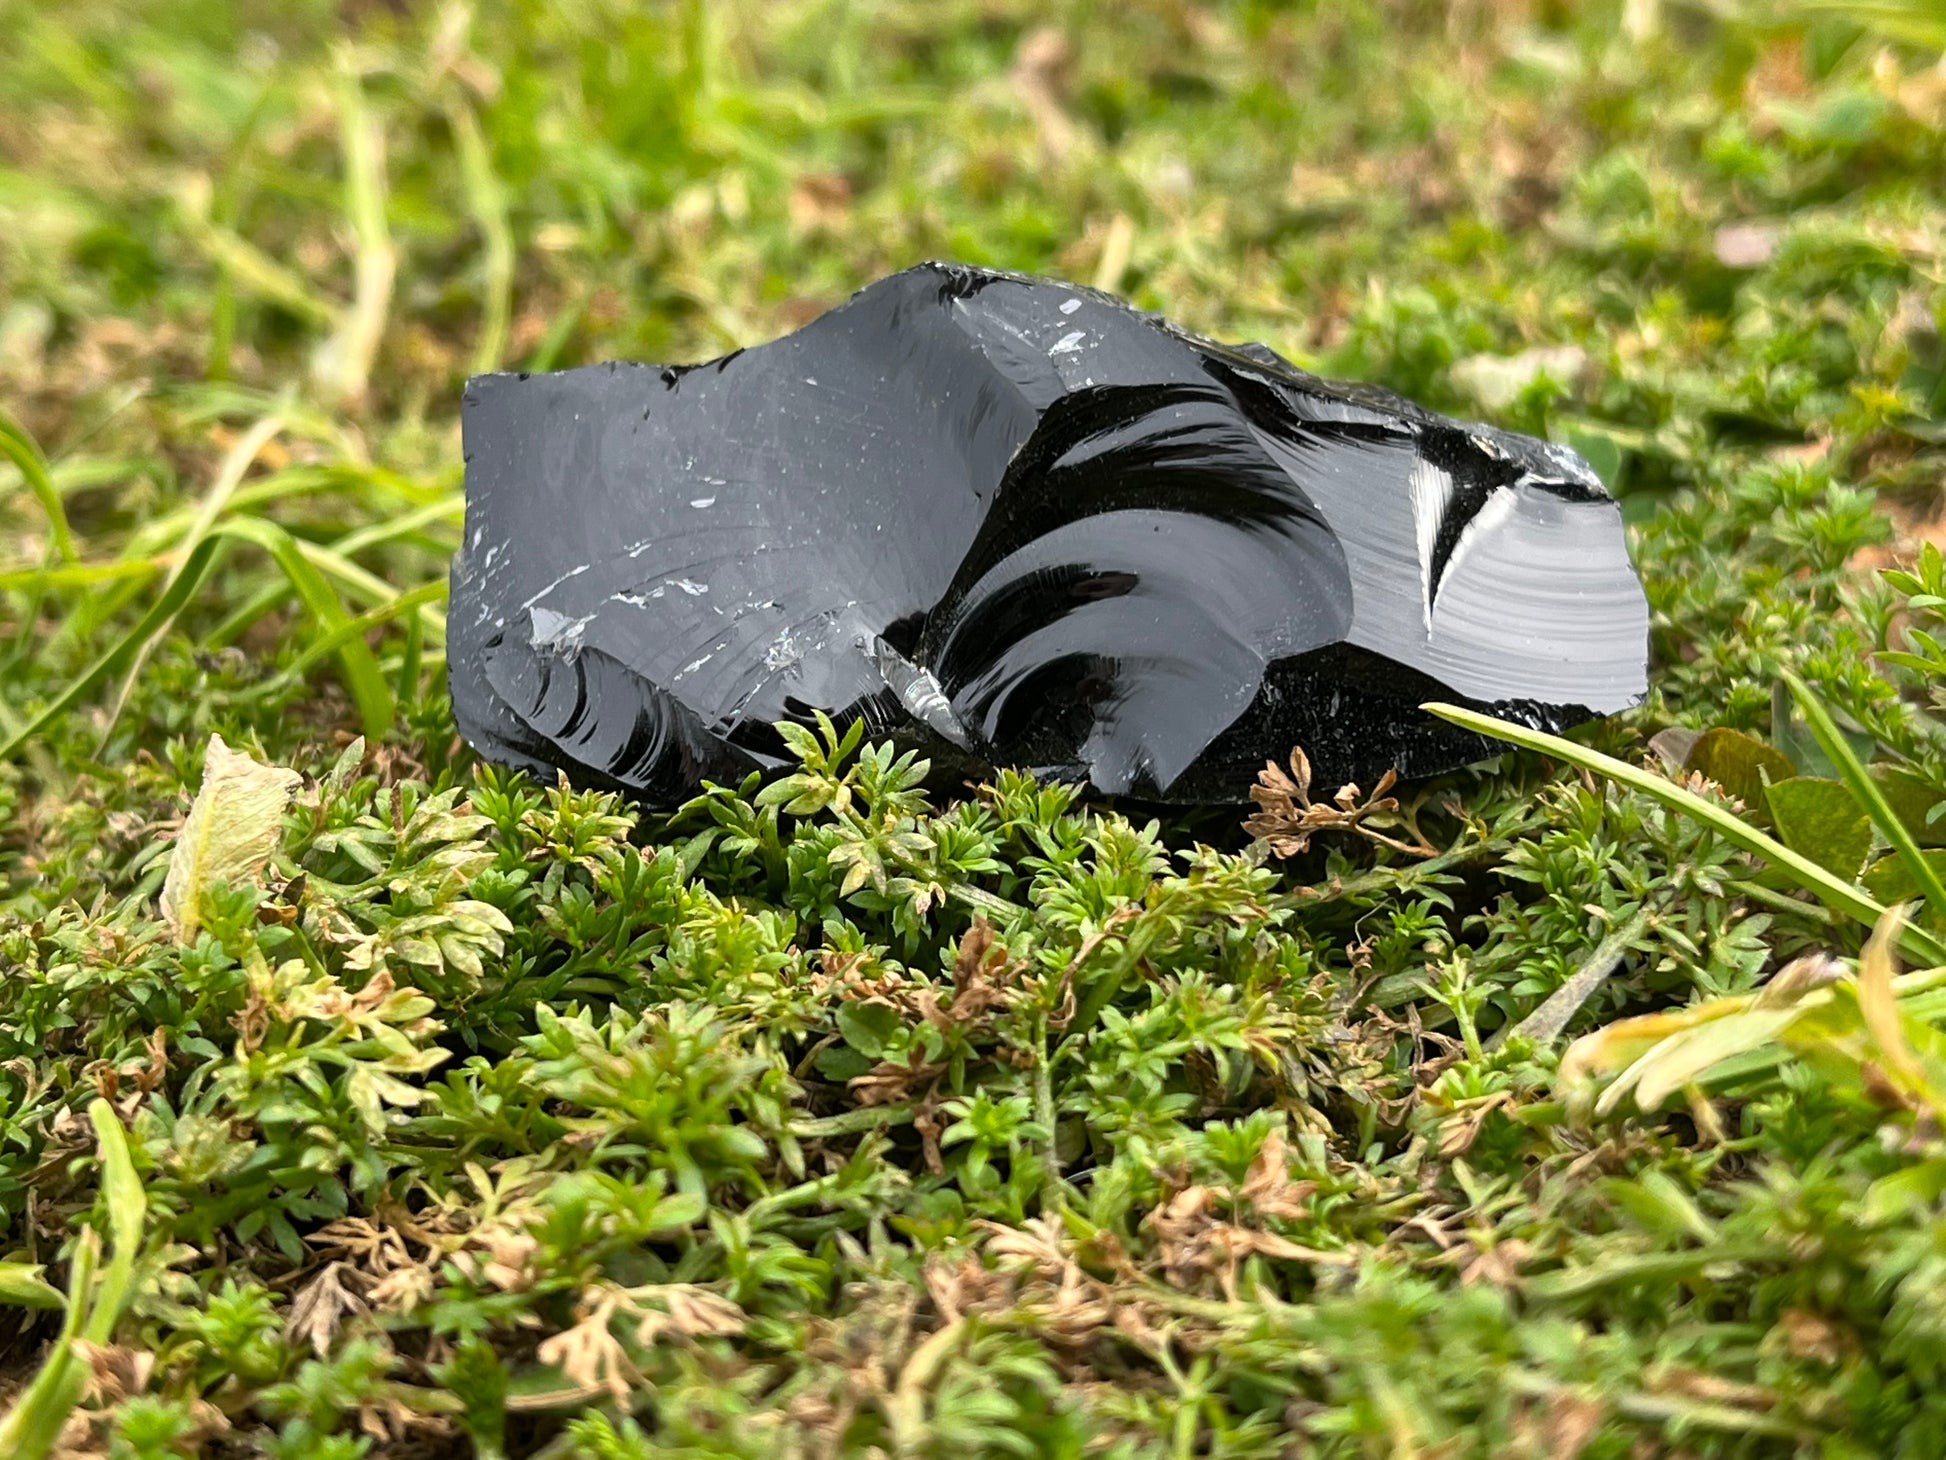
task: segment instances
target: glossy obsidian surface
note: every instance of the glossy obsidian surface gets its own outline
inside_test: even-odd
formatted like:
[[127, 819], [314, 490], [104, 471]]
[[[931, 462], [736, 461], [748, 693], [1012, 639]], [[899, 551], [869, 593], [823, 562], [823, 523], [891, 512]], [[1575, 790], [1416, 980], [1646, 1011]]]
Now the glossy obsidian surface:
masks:
[[969, 766], [1021, 765], [1154, 801], [1240, 801], [1263, 763], [1303, 744], [1324, 788], [1382, 773], [1429, 774], [1489, 753], [1483, 741], [1417, 711], [1426, 698], [1460, 700], [1551, 730], [1635, 703], [1645, 692], [1647, 613], [1615, 503], [1581, 459], [1559, 446], [1432, 414], [1386, 392], [1319, 380], [1257, 345], [1224, 346], [1071, 284], [930, 263], [888, 277], [790, 336], [692, 368], [615, 363], [545, 375], [490, 374], [470, 381], [463, 408], [468, 517], [452, 575], [448, 670], [460, 729], [490, 759], [627, 787], [657, 802], [783, 759], [773, 722], [824, 710]]

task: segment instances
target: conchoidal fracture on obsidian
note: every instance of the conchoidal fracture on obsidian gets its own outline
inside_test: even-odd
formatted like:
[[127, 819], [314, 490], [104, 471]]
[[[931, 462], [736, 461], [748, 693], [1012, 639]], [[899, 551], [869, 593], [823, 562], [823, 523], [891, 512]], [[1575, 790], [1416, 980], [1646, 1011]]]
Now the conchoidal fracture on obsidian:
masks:
[[773, 722], [827, 712], [973, 767], [1020, 765], [1121, 793], [1168, 801], [1239, 801], [1264, 761], [1304, 745], [1323, 784], [1440, 771], [1485, 753], [1482, 741], [1417, 711], [1427, 698], [1461, 700], [1549, 730], [1631, 705], [1645, 693], [1647, 614], [1616, 504], [1584, 461], [1562, 446], [1433, 414], [1385, 391], [1319, 380], [1258, 345], [1222, 346], [1090, 289], [989, 270], [929, 263], [883, 279], [790, 336], [692, 368], [615, 363], [549, 374], [476, 377], [464, 398], [467, 525], [453, 568], [448, 666], [460, 729], [490, 759], [628, 788], [658, 801], [786, 759]]

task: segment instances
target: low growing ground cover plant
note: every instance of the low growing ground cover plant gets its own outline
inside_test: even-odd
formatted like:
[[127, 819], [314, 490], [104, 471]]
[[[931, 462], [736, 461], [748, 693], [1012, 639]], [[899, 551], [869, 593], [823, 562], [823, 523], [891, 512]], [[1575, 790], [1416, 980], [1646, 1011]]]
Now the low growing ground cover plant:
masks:
[[[218, 6], [0, 3], [0, 455], [0, 1425], [0, 1454], [128, 1457], [1054, 1455], [1928, 1456], [1946, 1422], [1946, 1044], [1946, 560], [1927, 542], [1941, 468], [1946, 32], [1926, 6], [971, 3], [287, 7], [246, 20]], [[442, 683], [444, 562], [461, 529], [454, 399], [467, 369], [703, 355], [784, 330], [884, 270], [935, 253], [1095, 280], [1219, 335], [1261, 337], [1303, 362], [1576, 444], [1620, 494], [1654, 610], [1655, 691], [1641, 711], [1560, 741], [1505, 727], [1506, 755], [1439, 781], [1345, 791], [1269, 767], [1253, 808], [1163, 820], [1012, 771], [958, 786], [848, 724], [791, 726], [795, 772], [710, 791], [670, 815], [475, 764], [454, 738]]]

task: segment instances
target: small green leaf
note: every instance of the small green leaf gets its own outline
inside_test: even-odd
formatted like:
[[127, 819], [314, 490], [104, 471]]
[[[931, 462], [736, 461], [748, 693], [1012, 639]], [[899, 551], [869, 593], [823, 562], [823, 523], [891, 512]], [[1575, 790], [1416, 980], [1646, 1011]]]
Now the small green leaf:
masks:
[[822, 763], [823, 748], [815, 732], [804, 726], [788, 721], [779, 721], [775, 727], [791, 753], [803, 764]]
[[1813, 777], [1795, 777], [1770, 784], [1765, 794], [1779, 837], [1788, 847], [1847, 879], [1856, 878], [1872, 845], [1870, 820], [1843, 782]]
[[1870, 774], [1892, 812], [1911, 834], [1916, 844], [1922, 847], [1946, 848], [1946, 816], [1929, 821], [1930, 814], [1943, 803], [1938, 791], [1917, 775], [1900, 767], [1881, 764], [1870, 767]]
[[[1786, 675], [1774, 684], [1772, 698], [1773, 719], [1772, 740], [1804, 775], [1839, 779], [1842, 769], [1820, 742], [1818, 736], [1793, 706], [1790, 677]], [[1859, 761], [1868, 761], [1876, 749], [1875, 741], [1861, 732], [1833, 725], [1833, 731]]]
[[850, 1002], [841, 1006], [837, 1018], [838, 1027], [850, 1047], [869, 1060], [876, 1061], [885, 1057], [889, 1045], [902, 1026], [896, 1011], [883, 1003]]
[[[665, 1197], [658, 1201], [645, 1220], [644, 1229], [648, 1231], [671, 1231], [692, 1226], [703, 1217], [708, 1205], [705, 1195], [695, 1192], [678, 1192]], [[756, 1153], [762, 1155], [763, 1147], [759, 1140]]]
[[1946, 1160], [1936, 1157], [1898, 1170], [1878, 1179], [1866, 1191], [1862, 1215], [1865, 1225], [1876, 1226], [1910, 1214], [1926, 1212], [1933, 1208], [1946, 1190]]
[[821, 1077], [834, 1083], [844, 1083], [868, 1072], [874, 1062], [855, 1049], [841, 1045], [833, 1045], [820, 1052], [815, 1061], [815, 1067]]
[[799, 772], [765, 786], [754, 799], [758, 807], [781, 806], [789, 815], [802, 816], [813, 815], [831, 802], [832, 786], [820, 776]]
[[66, 1304], [62, 1293], [43, 1279], [44, 1266], [15, 1262], [0, 1262], [0, 1305], [41, 1309], [60, 1309]]
[[1768, 820], [1765, 783], [1783, 781], [1798, 774], [1791, 759], [1774, 748], [1738, 730], [1720, 727], [1705, 732], [1690, 748], [1684, 768], [1699, 773], [1719, 785], [1760, 820]]
[[[1919, 880], [1905, 858], [1896, 852], [1890, 852], [1871, 863], [1865, 870], [1860, 880], [1873, 897], [1886, 904], [1913, 901], [1921, 895]], [[1946, 881], [1946, 849], [1930, 849], [1921, 854], [1938, 878]]]

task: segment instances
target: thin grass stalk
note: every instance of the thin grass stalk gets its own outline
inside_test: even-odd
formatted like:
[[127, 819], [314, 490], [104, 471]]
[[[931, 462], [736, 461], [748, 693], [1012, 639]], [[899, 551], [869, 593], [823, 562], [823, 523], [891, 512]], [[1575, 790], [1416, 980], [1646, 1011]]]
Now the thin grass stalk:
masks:
[[[232, 446], [179, 547], [189, 555], [211, 534], [239, 486], [260, 453], [283, 428], [283, 417], [274, 413], [259, 420]], [[105, 747], [145, 664], [173, 619], [161, 623], [138, 648], [124, 675], [121, 685], [111, 704], [98, 746]], [[165, 581], [165, 594], [182, 570], [179, 566]]]
[[314, 374], [328, 401], [354, 407], [363, 403], [388, 316], [396, 272], [396, 255], [386, 218], [385, 138], [382, 128], [370, 111], [350, 48], [341, 46], [335, 55], [334, 82], [345, 171], [344, 209], [356, 246], [353, 302], [314, 361]]
[[1826, 708], [1805, 682], [1787, 670], [1782, 676], [1797, 702], [1816, 741], [1861, 806], [1913, 876], [1926, 901], [1936, 915], [1946, 916], [1946, 887], [1903, 821], [1895, 814], [1879, 788], [1835, 724]]
[[44, 455], [27, 431], [6, 412], [0, 408], [0, 453], [12, 461], [48, 519], [53, 554], [65, 564], [74, 564], [78, 559], [71, 530], [60, 494], [51, 477]]
[[469, 209], [482, 236], [484, 281], [482, 321], [470, 368], [475, 374], [499, 369], [504, 356], [510, 324], [515, 248], [508, 217], [505, 189], [494, 170], [489, 149], [474, 112], [463, 98], [456, 96], [447, 101], [446, 114], [453, 135]]
[[[1790, 874], [1801, 887], [1868, 928], [1875, 925], [1886, 909], [1864, 891], [1742, 821], [1728, 810], [1660, 776], [1559, 737], [1450, 704], [1432, 702], [1421, 706], [1429, 713], [1477, 733], [1550, 756], [1623, 784], [1701, 822], [1738, 847], [1772, 863]], [[1901, 946], [1914, 960], [1930, 964], [1946, 963], [1946, 943], [1908, 924], [1901, 936]]]

